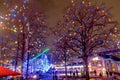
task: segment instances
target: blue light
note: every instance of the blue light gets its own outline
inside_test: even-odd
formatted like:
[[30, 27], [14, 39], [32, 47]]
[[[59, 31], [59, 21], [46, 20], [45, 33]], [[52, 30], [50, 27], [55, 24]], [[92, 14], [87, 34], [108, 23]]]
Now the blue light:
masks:
[[15, 9], [11, 9], [10, 12], [13, 13], [15, 12]]
[[5, 16], [3, 15], [0, 17], [3, 19], [5, 19]]
[[105, 6], [103, 5], [101, 5], [100, 8], [105, 9]]
[[79, 42], [76, 38], [75, 42], [78, 43]]
[[76, 15], [72, 14], [74, 15], [71, 15], [72, 18], [76, 18]]
[[[30, 63], [29, 67], [29, 71], [30, 73], [39, 72], [39, 71], [43, 73], [45, 73], [51, 68], [52, 64], [50, 64], [48, 59], [47, 56], [48, 55], [43, 54], [41, 57], [33, 61], [34, 60], [30, 60], [29, 65]], [[26, 63], [25, 61], [23, 71], [26, 72], [27, 65], [27, 61]]]
[[80, 6], [81, 7], [84, 5], [81, 3]]
[[80, 33], [82, 31], [80, 29], [76, 32]]
[[29, 0], [25, 0], [25, 3], [28, 4], [29, 2]]
[[15, 18], [16, 17], [15, 13], [12, 13], [11, 18]]

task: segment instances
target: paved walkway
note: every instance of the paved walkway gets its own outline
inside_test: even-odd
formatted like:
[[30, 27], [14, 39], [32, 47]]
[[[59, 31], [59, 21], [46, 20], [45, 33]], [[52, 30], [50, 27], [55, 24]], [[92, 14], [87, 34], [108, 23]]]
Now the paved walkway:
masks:
[[[92, 78], [89, 80], [114, 80], [116, 79], [106, 78]], [[72, 78], [68, 78], [68, 80], [87, 80], [84, 78], [78, 78], [74, 79]], [[67, 80], [64, 78], [62, 79], [58, 79], [61, 80]]]

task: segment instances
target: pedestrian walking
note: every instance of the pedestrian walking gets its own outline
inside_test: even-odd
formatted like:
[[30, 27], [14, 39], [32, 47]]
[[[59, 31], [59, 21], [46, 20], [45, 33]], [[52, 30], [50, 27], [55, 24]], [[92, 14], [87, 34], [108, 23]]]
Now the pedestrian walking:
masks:
[[75, 72], [73, 72], [73, 78], [75, 78]]
[[70, 70], [70, 78], [72, 75], [72, 70]]
[[109, 72], [110, 76], [112, 76], [112, 72], [111, 71]]
[[54, 79], [54, 80], [58, 80], [58, 78], [57, 74], [55, 74]]
[[106, 72], [107, 78], [109, 74], [107, 70]]
[[99, 76], [102, 77], [102, 73], [100, 73]]
[[76, 70], [76, 75], [78, 78], [78, 70]]
[[94, 75], [97, 76], [97, 73], [95, 69], [94, 71]]
[[75, 76], [75, 70], [73, 73], [73, 80], [77, 79], [75, 78], [76, 74]]

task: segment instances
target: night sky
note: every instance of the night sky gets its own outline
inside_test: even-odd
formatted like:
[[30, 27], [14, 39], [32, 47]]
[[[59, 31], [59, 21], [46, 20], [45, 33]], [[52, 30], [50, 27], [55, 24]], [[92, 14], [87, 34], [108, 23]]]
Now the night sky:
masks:
[[[47, 19], [50, 25], [50, 26], [54, 27], [55, 26], [55, 22], [61, 19], [63, 15], [64, 9], [68, 4], [69, 6], [69, 4], [71, 0], [34, 0], [34, 4], [36, 4], [41, 7], [41, 8], [44, 12], [46, 15], [47, 17], [48, 15], [48, 19]], [[113, 16], [113, 18], [119, 22], [120, 22], [120, 0], [90, 0], [90, 1], [95, 2], [97, 1], [97, 4], [100, 5], [101, 3], [105, 3], [106, 7], [107, 8], [112, 7], [111, 12]], [[81, 1], [79, 0], [74, 0], [77, 1]]]

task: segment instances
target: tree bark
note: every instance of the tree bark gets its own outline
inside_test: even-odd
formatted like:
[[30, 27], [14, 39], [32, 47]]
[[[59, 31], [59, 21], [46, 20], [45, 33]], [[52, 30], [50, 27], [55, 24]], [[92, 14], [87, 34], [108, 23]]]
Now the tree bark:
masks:
[[88, 57], [84, 57], [85, 68], [86, 76], [86, 80], [90, 80], [89, 72], [88, 61]]
[[67, 58], [66, 54], [66, 52], [64, 58], [65, 56], [65, 80], [67, 80], [67, 66], [66, 61], [67, 63], [67, 59], [66, 56]]
[[26, 75], [26, 80], [28, 80], [29, 72], [29, 56], [30, 56], [28, 51], [27, 58], [27, 64]]
[[[18, 41], [17, 45], [17, 49], [15, 62], [15, 71], [17, 71], [18, 58], [19, 50], [19, 40], [16, 41]], [[16, 38], [19, 39], [19, 38], [20, 37]]]
[[18, 61], [18, 48], [17, 51], [15, 61], [15, 71], [17, 71], [17, 67]]

